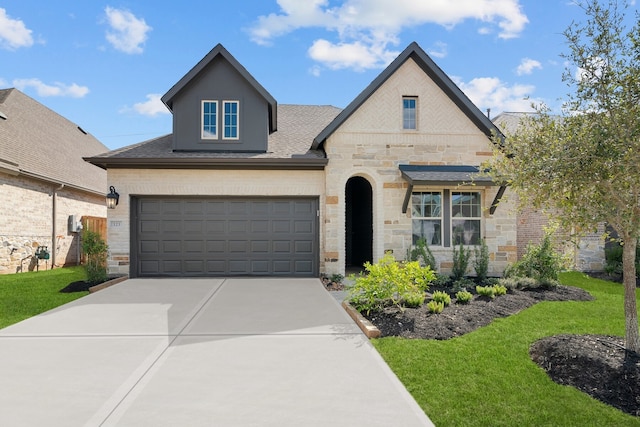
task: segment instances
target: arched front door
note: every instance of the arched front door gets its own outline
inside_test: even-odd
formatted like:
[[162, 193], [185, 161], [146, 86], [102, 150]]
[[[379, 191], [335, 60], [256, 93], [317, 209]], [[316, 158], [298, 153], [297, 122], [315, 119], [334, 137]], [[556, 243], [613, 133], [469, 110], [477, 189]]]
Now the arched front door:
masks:
[[364, 263], [372, 261], [373, 234], [372, 186], [364, 177], [352, 177], [347, 182], [345, 191], [346, 213], [345, 235], [346, 249], [346, 268], [361, 268]]

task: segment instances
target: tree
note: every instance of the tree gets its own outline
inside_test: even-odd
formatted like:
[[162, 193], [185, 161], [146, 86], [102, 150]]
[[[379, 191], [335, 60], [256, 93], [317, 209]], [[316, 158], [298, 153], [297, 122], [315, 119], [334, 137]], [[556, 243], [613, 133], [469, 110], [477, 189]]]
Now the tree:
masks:
[[87, 282], [94, 284], [102, 283], [107, 280], [108, 276], [106, 267], [108, 251], [108, 247], [106, 243], [102, 238], [99, 233], [85, 229], [82, 234], [82, 248], [87, 257], [85, 267], [87, 275]]
[[624, 17], [628, 3], [610, 0], [604, 4], [597, 0], [587, 0], [579, 4], [587, 16], [585, 24], [573, 23], [563, 32], [570, 50], [562, 56], [568, 64], [562, 79], [571, 87], [561, 114], [554, 116], [545, 105], [536, 106], [537, 112], [526, 117], [517, 131], [503, 142], [488, 165], [496, 179], [500, 178], [514, 189], [520, 200], [537, 208], [547, 208], [567, 230], [590, 231], [605, 221], [618, 232], [623, 248], [623, 269], [625, 325], [625, 344], [628, 349], [640, 353], [636, 296], [636, 276], [635, 255], [640, 228], [640, 15], [636, 14], [634, 25], [629, 30]]

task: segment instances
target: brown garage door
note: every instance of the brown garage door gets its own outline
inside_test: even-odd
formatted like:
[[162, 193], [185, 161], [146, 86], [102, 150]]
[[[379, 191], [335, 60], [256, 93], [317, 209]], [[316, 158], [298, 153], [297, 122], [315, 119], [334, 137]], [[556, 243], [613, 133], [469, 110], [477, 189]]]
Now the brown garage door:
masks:
[[243, 275], [317, 276], [319, 260], [318, 225], [318, 198], [189, 198], [141, 197], [132, 199], [132, 210], [136, 216], [132, 223], [132, 275], [144, 277], [155, 276], [218, 276]]

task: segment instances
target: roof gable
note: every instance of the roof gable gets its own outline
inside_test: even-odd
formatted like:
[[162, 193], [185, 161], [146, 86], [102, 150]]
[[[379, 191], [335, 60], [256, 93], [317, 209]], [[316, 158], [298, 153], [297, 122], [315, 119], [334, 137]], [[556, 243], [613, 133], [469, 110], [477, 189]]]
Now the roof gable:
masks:
[[483, 114], [455, 84], [435, 63], [417, 43], [413, 42], [379, 75], [314, 139], [312, 149], [318, 149], [324, 142], [331, 135], [394, 74], [395, 74], [408, 59], [412, 59], [429, 77], [480, 130], [490, 138], [495, 134], [500, 138], [504, 137], [501, 132], [488, 117]]
[[106, 183], [106, 172], [84, 161], [82, 157], [98, 155], [105, 152], [109, 149], [94, 137], [72, 122], [16, 89], [0, 89], [0, 110], [2, 117], [0, 121], [0, 170], [16, 175], [23, 175], [96, 193], [104, 194]]
[[220, 58], [224, 58], [237, 72], [240, 76], [264, 98], [268, 105], [269, 117], [269, 134], [277, 130], [277, 102], [271, 95], [221, 44], [218, 44], [170, 89], [161, 99], [168, 108], [173, 112], [173, 101], [176, 96], [211, 63]]

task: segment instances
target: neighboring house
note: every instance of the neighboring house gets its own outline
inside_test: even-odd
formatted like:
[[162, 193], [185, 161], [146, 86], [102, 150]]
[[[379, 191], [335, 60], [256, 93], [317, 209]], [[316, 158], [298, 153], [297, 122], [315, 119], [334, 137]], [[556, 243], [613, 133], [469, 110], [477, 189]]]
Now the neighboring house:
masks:
[[479, 165], [491, 155], [492, 134], [501, 132], [483, 115], [415, 42], [409, 46], [344, 110], [328, 106], [280, 105], [222, 45], [218, 45], [161, 98], [173, 114], [173, 134], [86, 159], [108, 171], [108, 181], [120, 194], [119, 206], [108, 212], [109, 272], [139, 276], [280, 275], [312, 276], [340, 273], [382, 257], [388, 250], [401, 260], [419, 237], [425, 237], [444, 272], [452, 266], [452, 247], [462, 242], [472, 249], [485, 238], [489, 248], [492, 274], [499, 274], [507, 264], [516, 260], [516, 218], [511, 205], [497, 202], [502, 191], [485, 177], [475, 177]]
[[[105, 146], [78, 126], [16, 89], [5, 89], [0, 91], [0, 274], [4, 274], [69, 264], [77, 264], [79, 253], [77, 225], [83, 216], [106, 217], [105, 195], [107, 182], [105, 171], [83, 161], [83, 157], [96, 155], [108, 150]], [[49, 257], [42, 255], [38, 265], [37, 253], [45, 253], [44, 246]], [[70, 225], [69, 217], [75, 218], [76, 224]]]
[[[568, 232], [556, 232], [554, 237], [557, 247], [564, 251], [573, 261], [573, 267], [580, 271], [603, 271], [605, 264], [605, 241], [603, 237], [605, 230], [603, 223], [595, 233], [591, 233], [578, 237], [573, 236]], [[544, 236], [545, 230], [550, 224], [549, 214], [529, 206], [517, 211], [517, 234], [518, 259], [525, 254], [529, 243], [538, 244]], [[504, 112], [493, 118], [493, 122], [508, 135], [516, 133], [524, 117], [533, 113], [517, 112]], [[508, 137], [506, 143], [508, 144]]]

